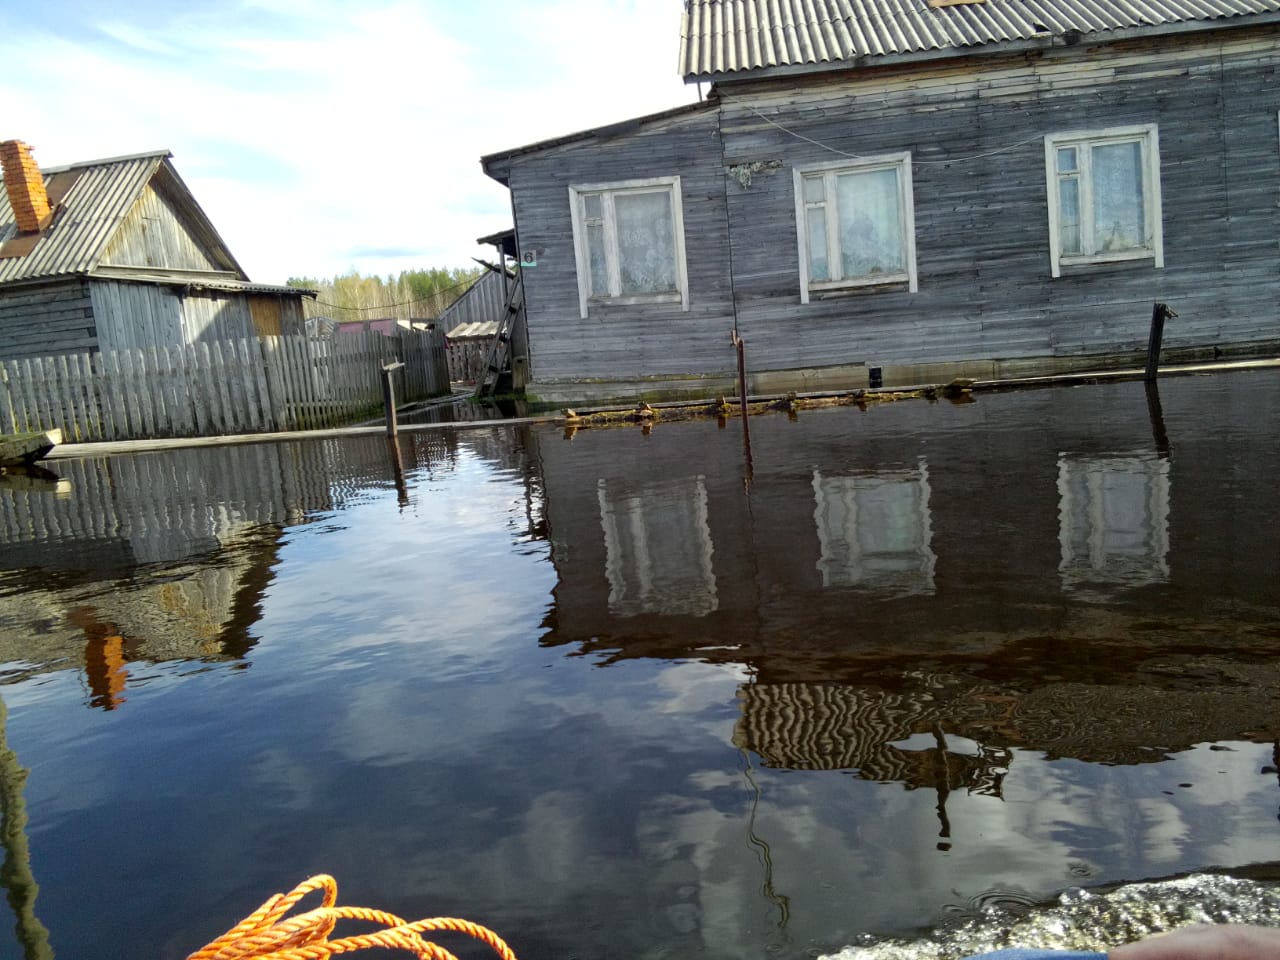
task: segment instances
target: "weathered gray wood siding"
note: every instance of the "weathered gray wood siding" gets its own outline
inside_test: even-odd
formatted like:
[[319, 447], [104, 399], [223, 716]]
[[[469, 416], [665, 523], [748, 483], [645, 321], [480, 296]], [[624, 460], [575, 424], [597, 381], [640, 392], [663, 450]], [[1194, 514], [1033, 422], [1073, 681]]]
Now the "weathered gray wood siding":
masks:
[[95, 279], [91, 286], [94, 314], [98, 319], [100, 349], [109, 350], [242, 339], [256, 336], [247, 295], [238, 293], [179, 293], [178, 288], [155, 284]]
[[248, 296], [237, 293], [202, 292], [189, 294], [182, 300], [182, 324], [184, 343], [194, 343], [233, 339], [249, 338], [257, 335], [254, 325]]
[[181, 299], [173, 289], [153, 284], [102, 280], [95, 280], [90, 284], [95, 316], [98, 320], [99, 346], [104, 351], [164, 345], [178, 345], [183, 343]]
[[80, 278], [35, 285], [7, 288], [0, 292], [0, 358], [13, 359], [44, 356], [67, 352], [93, 350], [98, 344], [93, 305], [87, 283]]
[[[758, 84], [722, 90], [722, 124], [726, 164], [780, 160], [778, 175], [728, 185], [738, 314], [754, 370], [848, 364], [911, 364], [972, 359], [1054, 357], [1127, 351], [1145, 347], [1152, 300], [1168, 301], [1180, 315], [1165, 328], [1166, 346], [1256, 341], [1280, 336], [1280, 212], [1280, 146], [1278, 140], [1280, 37], [1274, 32], [1241, 31], [1080, 49], [1062, 48], [990, 61], [973, 60], [804, 84]], [[912, 153], [919, 291], [874, 288], [801, 305], [792, 168], [840, 158], [833, 150], [861, 156], [908, 151]], [[1156, 270], [1150, 260], [1078, 267], [1051, 278], [1043, 135], [1151, 123], [1159, 125], [1165, 266]]]
[[113, 237], [101, 261], [103, 265], [164, 268], [179, 270], [215, 271], [226, 268], [214, 263], [170, 201], [152, 185], [148, 185]]
[[[531, 374], [534, 381], [643, 378], [731, 370], [734, 361], [729, 339], [731, 309], [724, 209], [724, 189], [715, 110], [671, 118], [607, 139], [588, 139], [513, 159], [509, 176], [521, 251], [537, 250], [537, 266], [524, 269]], [[680, 304], [592, 305], [587, 319], [581, 319], [569, 195], [569, 185], [612, 182], [679, 175], [681, 183], [690, 308], [684, 312]]]
[[[586, 381], [729, 373], [733, 365], [726, 334], [737, 318], [752, 373], [855, 365], [986, 364], [992, 373], [1045, 361], [1087, 364], [1145, 349], [1153, 300], [1167, 301], [1180, 315], [1165, 327], [1165, 348], [1224, 348], [1280, 341], [1280, 34], [1272, 26], [987, 56], [809, 77], [720, 84], [718, 109], [649, 123], [607, 140], [583, 138], [512, 157], [507, 166], [521, 248], [538, 250], [538, 267], [525, 270], [534, 385], [577, 380], [586, 395], [610, 392]], [[802, 303], [793, 175], [798, 166], [908, 151], [911, 155], [919, 289], [867, 288]], [[1043, 136], [1148, 123], [1158, 127], [1164, 267], [1148, 259], [1051, 270]], [[569, 184], [681, 175], [691, 310], [671, 306], [594, 308], [580, 320], [568, 190]], [[747, 185], [730, 173], [751, 169]]]

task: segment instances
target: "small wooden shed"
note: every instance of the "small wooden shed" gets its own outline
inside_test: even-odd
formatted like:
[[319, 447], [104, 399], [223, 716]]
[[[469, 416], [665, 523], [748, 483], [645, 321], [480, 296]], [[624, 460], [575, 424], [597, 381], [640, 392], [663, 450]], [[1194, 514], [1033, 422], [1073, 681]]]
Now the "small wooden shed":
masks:
[[26, 143], [11, 139], [0, 144], [4, 189], [0, 194], [0, 359], [191, 343], [303, 332], [302, 300], [315, 292], [298, 288], [252, 283], [174, 168], [168, 150], [39, 170]]

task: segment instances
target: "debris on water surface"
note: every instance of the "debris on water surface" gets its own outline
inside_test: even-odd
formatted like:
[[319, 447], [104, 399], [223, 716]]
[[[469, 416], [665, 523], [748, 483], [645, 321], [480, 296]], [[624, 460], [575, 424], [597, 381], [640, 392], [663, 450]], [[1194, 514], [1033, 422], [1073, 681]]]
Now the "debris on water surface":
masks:
[[889, 939], [863, 945], [849, 946], [823, 960], [952, 960], [1012, 947], [1097, 951], [1190, 924], [1239, 922], [1273, 926], [1280, 925], [1280, 887], [1226, 876], [1198, 874], [1167, 881], [1131, 884], [1102, 894], [1077, 889], [1063, 893], [1056, 902], [1027, 911], [998, 906], [983, 907], [981, 914], [935, 930], [930, 936], [915, 940]]

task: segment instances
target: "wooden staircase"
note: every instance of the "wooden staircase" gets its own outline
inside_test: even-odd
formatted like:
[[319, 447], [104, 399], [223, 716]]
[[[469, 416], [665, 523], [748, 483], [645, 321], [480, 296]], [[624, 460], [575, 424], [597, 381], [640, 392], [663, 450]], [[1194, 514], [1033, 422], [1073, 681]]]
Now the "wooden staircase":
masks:
[[483, 373], [477, 381], [474, 397], [479, 398], [495, 395], [504, 375], [511, 372], [512, 340], [517, 321], [523, 309], [524, 292], [522, 272], [517, 271], [514, 280], [508, 288], [502, 313], [494, 336], [487, 349]]

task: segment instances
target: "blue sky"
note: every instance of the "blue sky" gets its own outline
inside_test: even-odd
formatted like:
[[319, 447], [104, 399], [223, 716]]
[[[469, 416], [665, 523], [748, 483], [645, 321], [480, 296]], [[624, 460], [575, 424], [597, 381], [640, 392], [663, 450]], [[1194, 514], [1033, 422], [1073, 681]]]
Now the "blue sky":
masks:
[[252, 280], [279, 283], [291, 276], [327, 277], [354, 269], [377, 275], [426, 266], [467, 266], [472, 256], [492, 256], [473, 239], [511, 225], [508, 193], [479, 169], [480, 155], [695, 101], [697, 88], [683, 85], [677, 70], [681, 0], [533, 0], [479, 4], [460, 0], [252, 0], [108, 3], [81, 0], [0, 5], [0, 139], [24, 139], [43, 167], [164, 148]]

